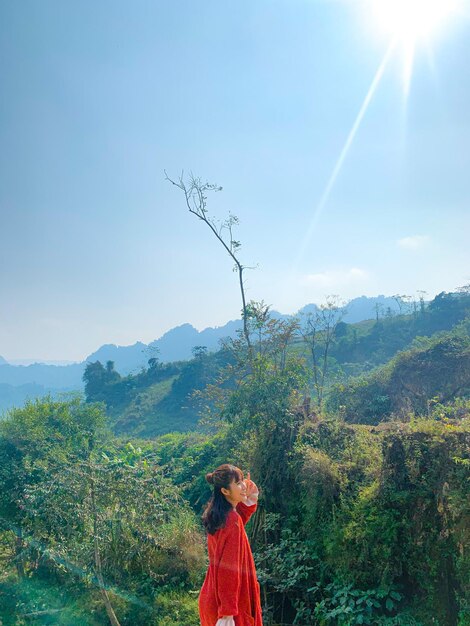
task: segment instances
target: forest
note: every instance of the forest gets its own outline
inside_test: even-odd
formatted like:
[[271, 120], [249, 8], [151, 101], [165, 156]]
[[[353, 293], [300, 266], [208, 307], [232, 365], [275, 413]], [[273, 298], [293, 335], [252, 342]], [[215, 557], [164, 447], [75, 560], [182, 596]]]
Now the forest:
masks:
[[0, 625], [9, 626], [36, 624], [199, 626], [197, 600], [207, 567], [206, 545], [200, 517], [211, 492], [203, 476], [225, 461], [250, 471], [260, 490], [259, 507], [247, 526], [261, 588], [264, 626], [355, 625], [470, 626], [470, 292], [466, 289], [438, 295], [431, 301], [404, 302], [400, 315], [378, 310], [376, 319], [349, 325], [342, 321], [344, 310], [336, 298], [329, 298], [317, 312], [302, 319], [275, 320], [264, 302], [250, 302], [245, 309], [245, 326], [237, 339], [225, 341], [215, 353], [196, 345], [190, 361], [162, 364], [155, 355], [138, 374], [121, 376], [111, 363], [89, 362], [84, 374], [85, 394], [29, 401], [23, 407], [10, 410], [0, 422]]

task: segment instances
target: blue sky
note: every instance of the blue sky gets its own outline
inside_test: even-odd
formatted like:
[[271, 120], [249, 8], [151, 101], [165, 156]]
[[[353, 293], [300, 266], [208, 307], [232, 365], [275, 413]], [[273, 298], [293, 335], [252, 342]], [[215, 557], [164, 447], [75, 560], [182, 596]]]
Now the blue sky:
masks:
[[222, 324], [240, 314], [240, 297], [232, 264], [202, 223], [186, 212], [182, 196], [164, 180], [164, 168], [175, 177], [183, 168], [224, 187], [223, 192], [209, 199], [209, 211], [223, 219], [230, 210], [240, 217], [241, 261], [259, 268], [247, 274], [248, 298], [263, 299], [286, 314], [335, 292], [347, 299], [354, 296], [451, 290], [470, 281], [469, 147], [470, 143], [470, 22], [466, 14], [447, 20], [428, 42], [417, 45], [408, 98], [404, 98], [402, 53], [399, 47], [391, 55], [326, 202], [306, 241], [305, 237], [329, 179], [390, 42], [390, 35], [378, 29], [365, 1], [272, 0], [64, 1], [3, 0], [0, 6], [0, 143], [0, 354], [7, 358], [82, 359], [103, 343], [127, 344], [152, 340], [173, 326], [189, 321], [198, 328]]

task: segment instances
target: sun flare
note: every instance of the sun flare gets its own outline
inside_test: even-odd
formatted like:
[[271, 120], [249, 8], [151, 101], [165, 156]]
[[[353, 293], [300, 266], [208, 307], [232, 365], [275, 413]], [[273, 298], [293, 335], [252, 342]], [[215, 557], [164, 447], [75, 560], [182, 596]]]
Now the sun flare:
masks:
[[406, 43], [413, 43], [419, 39], [429, 39], [455, 11], [457, 7], [457, 0], [373, 0], [372, 7], [376, 20], [380, 28]]
[[[375, 95], [390, 63], [397, 56], [402, 62], [403, 112], [406, 113], [416, 52], [425, 47], [429, 57], [432, 51], [432, 39], [436, 37], [439, 30], [443, 30], [448, 22], [463, 18], [468, 21], [470, 17], [470, 0], [365, 0], [359, 3], [366, 16], [367, 26], [381, 41], [385, 38], [384, 54], [358, 112], [320, 197], [313, 210], [312, 216], [292, 268], [295, 272], [309, 248], [320, 216], [327, 205], [332, 192], [371, 102]], [[402, 115], [404, 121], [407, 115]]]
[[409, 92], [416, 50], [424, 45], [430, 50], [432, 39], [436, 37], [439, 30], [443, 29], [447, 22], [461, 12], [463, 3], [468, 3], [468, 0], [370, 0], [370, 4], [374, 27], [381, 36], [385, 34], [391, 40], [393, 47], [400, 49], [403, 61], [403, 92], [406, 103]]

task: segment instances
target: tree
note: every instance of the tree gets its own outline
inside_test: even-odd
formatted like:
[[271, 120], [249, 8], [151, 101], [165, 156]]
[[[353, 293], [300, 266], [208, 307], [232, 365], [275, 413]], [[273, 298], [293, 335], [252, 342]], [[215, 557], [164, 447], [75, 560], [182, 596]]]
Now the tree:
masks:
[[194, 346], [191, 351], [193, 356], [193, 358], [201, 360], [206, 356], [207, 356], [207, 350], [208, 352], [207, 346]]
[[406, 295], [396, 294], [391, 297], [395, 300], [399, 309], [399, 315], [403, 315], [404, 309], [406, 314], [406, 302], [408, 298], [408, 296]]
[[423, 290], [418, 290], [417, 292], [419, 297], [420, 311], [421, 316], [424, 316], [425, 312], [425, 297], [427, 294], [427, 292]]
[[376, 314], [376, 322], [379, 322], [379, 319], [381, 315], [383, 312], [383, 304], [379, 302], [376, 302], [374, 307]]
[[153, 357], [148, 360], [148, 366], [150, 370], [154, 370], [158, 368], [160, 365], [158, 358], [154, 357]]
[[88, 401], [93, 402], [106, 400], [107, 392], [107, 388], [121, 380], [121, 376], [114, 370], [114, 361], [107, 361], [105, 368], [99, 360], [95, 362], [88, 362], [83, 373], [83, 380], [85, 383], [85, 393]]
[[[14, 531], [17, 537], [17, 544], [22, 550], [17, 556], [21, 563], [20, 576], [24, 570], [24, 553], [36, 549], [35, 545], [42, 545], [37, 534], [37, 512], [31, 516], [30, 498], [32, 494], [42, 489], [44, 477], [49, 474], [53, 458], [61, 468], [58, 477], [65, 478], [64, 464], [68, 464], [71, 451], [76, 445], [80, 457], [94, 445], [102, 432], [105, 418], [101, 410], [94, 406], [83, 406], [78, 398], [69, 403], [65, 402], [54, 402], [49, 398], [43, 401], [28, 402], [24, 408], [13, 410], [9, 418], [2, 423], [0, 432], [2, 448], [7, 450], [13, 446], [15, 450], [12, 461], [8, 462], [8, 456], [4, 459], [3, 470], [10, 474], [14, 467], [15, 475], [21, 480], [19, 487], [3, 494], [1, 510], [2, 519], [9, 529]], [[104, 587], [102, 587], [107, 611], [113, 626], [119, 625]], [[95, 562], [98, 579], [102, 581], [99, 553], [95, 551]], [[75, 500], [78, 494], [74, 491]], [[76, 523], [75, 510], [73, 514]]]
[[189, 212], [205, 223], [210, 229], [234, 262], [234, 270], [238, 273], [242, 304], [242, 314], [244, 334], [247, 346], [251, 349], [251, 344], [248, 326], [248, 307], [246, 299], [243, 275], [244, 270], [249, 269], [240, 262], [238, 255], [242, 244], [233, 237], [233, 229], [239, 222], [238, 216], [230, 214], [224, 222], [218, 222], [208, 214], [207, 203], [207, 193], [223, 191], [221, 186], [207, 182], [203, 183], [201, 179], [190, 175], [186, 183], [182, 174], [177, 181], [172, 180], [165, 172], [166, 180], [183, 191]]
[[28, 404], [22, 409], [15, 409], [0, 425], [0, 509], [2, 528], [14, 533], [17, 539], [15, 562], [22, 565], [17, 574], [34, 574], [39, 568], [51, 578], [73, 583], [78, 571], [83, 584], [98, 588], [112, 626], [119, 625], [113, 599], [117, 596], [141, 606], [147, 617], [151, 607], [142, 599], [129, 592], [139, 580], [143, 595], [148, 593], [150, 572], [155, 579], [183, 581], [191, 570], [199, 575], [202, 546], [189, 506], [182, 501], [179, 490], [160, 470], [152, 453], [133, 446], [112, 443], [105, 429], [105, 415], [100, 405], [85, 403], [78, 398], [68, 402], [57, 402], [47, 399]]
[[305, 318], [300, 330], [303, 339], [309, 350], [312, 361], [313, 385], [315, 391], [318, 410], [322, 411], [326, 376], [328, 371], [328, 359], [331, 346], [335, 340], [337, 335], [337, 330], [346, 312], [345, 305], [340, 301], [338, 296], [333, 295], [327, 297], [326, 302], [319, 307], [315, 313], [308, 313]]

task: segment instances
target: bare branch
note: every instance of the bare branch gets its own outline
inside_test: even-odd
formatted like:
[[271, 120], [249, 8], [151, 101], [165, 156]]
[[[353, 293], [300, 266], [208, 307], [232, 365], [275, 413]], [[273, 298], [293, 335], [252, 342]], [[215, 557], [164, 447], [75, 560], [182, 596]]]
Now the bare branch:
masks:
[[[207, 182], [203, 183], [201, 179], [190, 173], [188, 182], [184, 181], [184, 171], [177, 181], [171, 179], [165, 170], [165, 177], [169, 182], [183, 191], [185, 198], [186, 205], [189, 211], [208, 226], [214, 235], [235, 263], [234, 271], [238, 272], [240, 289], [242, 300], [242, 313], [245, 339], [249, 350], [251, 351], [251, 345], [247, 320], [247, 306], [245, 292], [245, 286], [243, 278], [243, 271], [248, 268], [242, 265], [237, 255], [241, 247], [241, 243], [233, 238], [233, 226], [238, 225], [239, 221], [237, 216], [230, 214], [228, 218], [223, 222], [218, 223], [208, 215], [207, 208], [207, 192], [221, 192], [223, 187]], [[224, 231], [228, 231], [228, 238], [224, 238]]]

